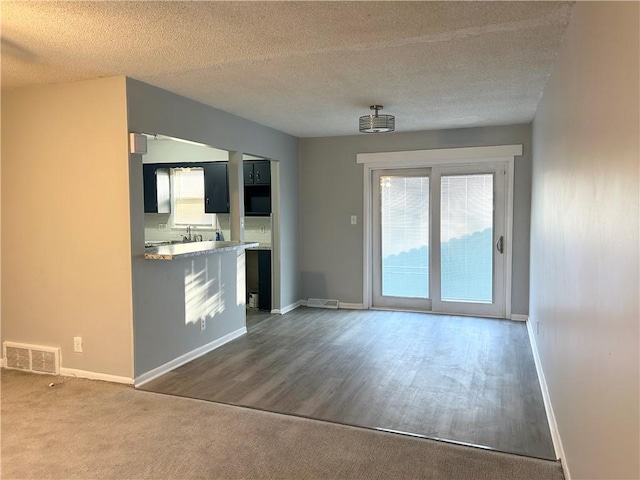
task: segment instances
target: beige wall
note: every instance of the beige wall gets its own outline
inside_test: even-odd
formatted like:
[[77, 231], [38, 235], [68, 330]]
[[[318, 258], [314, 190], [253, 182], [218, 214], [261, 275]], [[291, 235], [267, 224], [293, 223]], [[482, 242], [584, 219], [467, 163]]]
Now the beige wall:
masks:
[[[120, 77], [57, 85], [24, 88], [2, 92], [2, 340], [62, 347], [62, 367], [129, 378], [133, 377], [132, 331], [132, 292], [129, 213], [128, 146], [125, 77]], [[73, 336], [83, 336], [85, 353], [73, 353]]]
[[571, 21], [555, 67], [547, 84], [533, 123], [533, 171], [530, 318], [540, 326], [536, 339], [564, 452], [565, 467], [575, 479], [639, 478], [639, 287], [638, 228], [639, 178], [638, 116], [639, 94], [639, 3], [578, 2], [574, 8]]

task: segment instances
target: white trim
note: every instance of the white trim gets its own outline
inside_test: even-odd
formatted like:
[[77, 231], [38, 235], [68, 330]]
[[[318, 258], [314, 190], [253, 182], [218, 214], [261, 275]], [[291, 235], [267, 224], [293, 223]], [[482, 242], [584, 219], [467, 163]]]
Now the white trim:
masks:
[[270, 314], [279, 314], [283, 315], [303, 305], [304, 305], [303, 300], [300, 300], [296, 302], [285, 307], [281, 309], [275, 309], [271, 310]]
[[571, 476], [569, 470], [558, 427], [552, 405], [545, 377], [537, 347], [536, 338], [533, 325], [534, 321], [528, 316], [526, 324], [532, 352], [541, 390], [543, 398], [549, 426], [556, 456], [561, 462], [564, 475], [566, 480], [571, 480]]
[[364, 304], [360, 303], [351, 303], [339, 302], [339, 309], [363, 310], [367, 309], [367, 308]]
[[530, 320], [529, 319], [528, 315], [516, 314], [511, 314], [510, 317], [511, 320], [523, 322], [527, 322]]
[[134, 385], [138, 387], [170, 371], [195, 359], [243, 335], [247, 333], [247, 328], [243, 327], [224, 336], [198, 348], [180, 356], [162, 365], [142, 374], [135, 378]]
[[[348, 303], [340, 301], [339, 301], [338, 305], [338, 309], [362, 310], [366, 310], [370, 307], [365, 304], [361, 303]], [[298, 302], [302, 306], [307, 306], [307, 300], [300, 300], [302, 301]]]
[[97, 372], [88, 371], [77, 369], [60, 367], [60, 376], [74, 376], [80, 378], [95, 380], [99, 380], [130, 385], [134, 384], [133, 378], [119, 376]]
[[[506, 169], [505, 189], [506, 199], [505, 224], [505, 263], [504, 268], [505, 296], [505, 314], [506, 318], [510, 317], [512, 313], [512, 291], [513, 247], [513, 241], [514, 237], [513, 226], [515, 185], [514, 181], [515, 167], [515, 158], [511, 157], [507, 162]], [[522, 154], [522, 144], [521, 146], [520, 155]]]
[[[363, 197], [363, 219], [362, 223], [363, 227], [363, 303], [365, 309], [371, 308], [373, 295], [372, 290], [372, 248], [372, 238], [373, 234], [372, 229], [372, 211], [371, 194], [373, 170], [369, 167], [365, 165], [364, 170]], [[358, 157], [362, 154], [357, 154]]]
[[481, 147], [471, 147], [407, 151], [364, 153], [357, 154], [357, 163], [368, 164], [384, 163], [398, 165], [412, 165], [419, 164], [424, 165], [427, 161], [429, 165], [466, 163], [470, 162], [473, 163], [479, 159], [484, 160], [491, 158], [512, 158], [523, 154], [523, 148], [520, 143], [519, 145], [504, 145]]

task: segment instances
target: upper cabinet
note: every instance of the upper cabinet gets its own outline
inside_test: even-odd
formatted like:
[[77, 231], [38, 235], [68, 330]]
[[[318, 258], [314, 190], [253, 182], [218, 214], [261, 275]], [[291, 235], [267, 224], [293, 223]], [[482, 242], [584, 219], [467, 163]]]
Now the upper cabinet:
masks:
[[250, 216], [267, 216], [271, 214], [271, 187], [270, 182], [271, 178], [270, 171], [270, 161], [266, 160], [245, 160], [243, 164], [244, 178], [244, 185], [245, 215]]
[[211, 163], [203, 163], [204, 173], [204, 191], [205, 195], [204, 204], [205, 213], [229, 213], [228, 175], [227, 172], [227, 162], [213, 162]]
[[171, 192], [170, 173], [169, 169], [166, 165], [150, 164], [144, 164], [143, 169], [144, 195], [144, 213], [171, 213]]
[[244, 181], [245, 186], [250, 185], [270, 185], [270, 162], [267, 160], [260, 160], [256, 161], [243, 161]]

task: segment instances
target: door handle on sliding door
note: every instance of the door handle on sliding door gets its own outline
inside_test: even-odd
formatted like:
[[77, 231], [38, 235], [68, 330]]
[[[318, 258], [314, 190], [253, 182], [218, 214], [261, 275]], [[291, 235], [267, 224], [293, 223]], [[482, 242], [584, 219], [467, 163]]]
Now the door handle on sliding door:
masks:
[[498, 251], [498, 252], [502, 254], [504, 249], [504, 237], [502, 236], [500, 236], [497, 241], [496, 244], [496, 248]]

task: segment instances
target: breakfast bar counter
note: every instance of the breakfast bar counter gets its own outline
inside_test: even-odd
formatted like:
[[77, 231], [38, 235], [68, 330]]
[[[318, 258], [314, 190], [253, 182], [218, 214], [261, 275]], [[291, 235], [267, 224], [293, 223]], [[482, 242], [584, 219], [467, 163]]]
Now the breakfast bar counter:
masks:
[[179, 243], [145, 248], [144, 259], [151, 260], [172, 260], [217, 253], [258, 247], [260, 243], [256, 242], [213, 241], [198, 241], [200, 242]]

